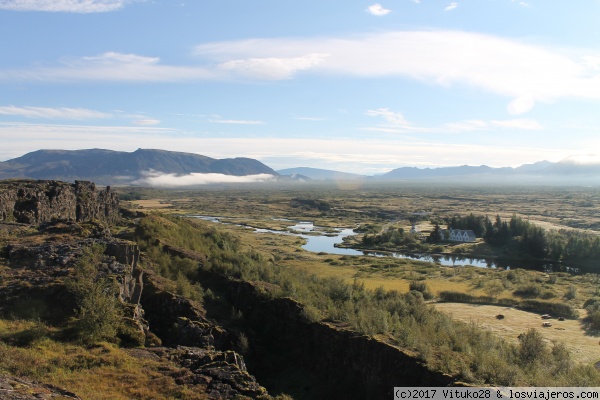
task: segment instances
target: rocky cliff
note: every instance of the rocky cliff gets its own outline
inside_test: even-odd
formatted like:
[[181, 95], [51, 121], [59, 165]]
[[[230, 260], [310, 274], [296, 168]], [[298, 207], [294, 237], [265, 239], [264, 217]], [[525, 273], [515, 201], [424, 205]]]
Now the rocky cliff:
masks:
[[[318, 392], [310, 394], [309, 398], [322, 399], [334, 398], [357, 399], [393, 398], [393, 388], [397, 386], [453, 386], [458, 384], [456, 378], [428, 368], [416, 355], [378, 339], [361, 334], [323, 322], [311, 322], [304, 316], [303, 305], [289, 298], [270, 298], [263, 289], [251, 283], [224, 277], [234, 307], [242, 311], [249, 324], [249, 338], [254, 346], [254, 356], [248, 359], [259, 379], [263, 376], [286, 376], [293, 370], [302, 370], [311, 375], [313, 385], [318, 385]], [[279, 358], [263, 364], [261, 354], [278, 354]]]
[[[455, 377], [430, 369], [414, 354], [384, 341], [349, 330], [331, 323], [309, 321], [305, 316], [303, 305], [290, 298], [275, 298], [269, 294], [269, 288], [262, 283], [249, 282], [209, 272], [213, 287], [225, 291], [232, 307], [242, 312], [246, 323], [245, 330], [252, 344], [247, 363], [260, 382], [289, 380], [290, 376], [302, 376], [304, 387], [294, 393], [299, 398], [324, 399], [336, 398], [355, 399], [369, 399], [392, 398], [394, 386], [449, 386], [462, 385]], [[176, 256], [199, 260], [202, 255], [188, 250], [181, 251], [173, 246], [164, 246], [163, 251]], [[181, 311], [173, 314], [183, 315]], [[162, 318], [169, 317], [166, 312]], [[155, 312], [158, 307], [151, 307]], [[292, 385], [300, 384], [294, 381]]]
[[108, 223], [114, 223], [119, 216], [119, 203], [117, 195], [107, 187], [102, 190], [96, 190], [95, 184], [87, 181], [77, 181], [73, 184], [56, 181], [9, 180], [0, 182], [0, 221], [7, 221], [37, 225], [52, 221], [62, 220], [82, 222], [96, 220]]

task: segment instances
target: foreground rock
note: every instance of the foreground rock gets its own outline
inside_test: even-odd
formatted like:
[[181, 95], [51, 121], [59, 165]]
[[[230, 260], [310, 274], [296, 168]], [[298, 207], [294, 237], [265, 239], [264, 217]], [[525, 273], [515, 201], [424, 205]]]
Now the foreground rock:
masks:
[[52, 385], [37, 382], [26, 379], [9, 376], [0, 376], [0, 398], [4, 400], [24, 400], [57, 399], [68, 399], [81, 400], [81, 398], [75, 394]]
[[6, 221], [37, 225], [56, 220], [75, 221], [79, 222], [95, 220], [113, 224], [119, 216], [119, 203], [117, 195], [108, 188], [98, 191], [93, 183], [85, 181], [77, 181], [73, 184], [57, 181], [9, 180], [0, 182], [0, 221]]

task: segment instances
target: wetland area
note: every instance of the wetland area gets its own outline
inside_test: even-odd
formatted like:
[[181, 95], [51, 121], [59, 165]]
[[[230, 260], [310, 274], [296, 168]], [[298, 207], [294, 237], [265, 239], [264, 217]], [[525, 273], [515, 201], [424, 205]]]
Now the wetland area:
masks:
[[[498, 218], [507, 221], [513, 219], [544, 231], [545, 235], [583, 235], [593, 246], [600, 230], [600, 192], [597, 188], [513, 187], [449, 187], [406, 186], [398, 184], [357, 188], [350, 190], [308, 184], [300, 188], [264, 186], [256, 190], [230, 187], [191, 191], [165, 191], [137, 189], [127, 194], [138, 198], [131, 201], [131, 207], [148, 212], [162, 212], [204, 220], [239, 238], [242, 247], [265, 254], [284, 268], [300, 271], [325, 279], [338, 279], [349, 284], [361, 283], [368, 290], [408, 292], [421, 284], [430, 295], [430, 304], [460, 321], [473, 323], [514, 342], [526, 326], [538, 327], [548, 344], [561, 341], [572, 351], [574, 359], [587, 363], [600, 361], [597, 330], [591, 324], [590, 307], [600, 296], [599, 259], [584, 259], [581, 265], [547, 257], [536, 258], [523, 251], [515, 237], [500, 246], [491, 244], [481, 237], [472, 243], [428, 242], [436, 224], [445, 227], [452, 217], [472, 215], [494, 221]], [[563, 327], [556, 321], [552, 328], [543, 329], [536, 303], [568, 305], [578, 316]], [[381, 243], [365, 247], [365, 236], [383, 237], [390, 232], [407, 236], [416, 227], [415, 239]], [[454, 301], [455, 297], [447, 293], [465, 293], [467, 300]], [[494, 319], [503, 309], [508, 316], [503, 320]]]

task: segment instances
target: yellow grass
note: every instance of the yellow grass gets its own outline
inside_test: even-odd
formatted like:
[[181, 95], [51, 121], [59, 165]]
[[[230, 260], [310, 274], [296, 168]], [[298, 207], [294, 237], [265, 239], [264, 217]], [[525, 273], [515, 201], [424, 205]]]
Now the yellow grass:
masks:
[[148, 209], [161, 209], [171, 207], [173, 206], [173, 204], [163, 200], [159, 199], [150, 199], [146, 200], [139, 200], [131, 201], [131, 205], [132, 204], [139, 207], [139, 208]]
[[[487, 329], [515, 343], [519, 340], [517, 336], [531, 328], [537, 329], [548, 342], [556, 341], [563, 342], [570, 349], [575, 360], [584, 363], [591, 364], [600, 361], [600, 337], [588, 335], [582, 327], [582, 320], [571, 320], [559, 321], [555, 319], [548, 320], [553, 326], [546, 328], [541, 327], [543, 321], [539, 314], [504, 307], [488, 305], [479, 305], [456, 303], [435, 303], [435, 308], [451, 315], [455, 319], [465, 322], [474, 322], [483, 328]], [[500, 313], [506, 317], [502, 321], [495, 317]], [[580, 315], [585, 315], [584, 311], [580, 309]]]

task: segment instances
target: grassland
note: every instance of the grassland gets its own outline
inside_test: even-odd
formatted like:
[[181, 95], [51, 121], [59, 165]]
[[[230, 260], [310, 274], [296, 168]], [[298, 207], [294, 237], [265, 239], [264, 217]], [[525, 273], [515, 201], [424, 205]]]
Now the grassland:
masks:
[[[417, 222], [424, 233], [433, 228], [433, 221], [442, 221], [445, 217], [470, 214], [507, 217], [516, 215], [545, 229], [567, 229], [596, 234], [600, 232], [600, 190], [592, 188], [496, 188], [363, 187], [350, 190], [308, 186], [300, 189], [263, 187], [259, 190], [233, 189], [167, 192], [150, 192], [143, 211], [154, 209], [181, 215], [218, 215], [224, 222], [268, 229], [285, 230], [292, 220], [309, 220], [322, 227], [343, 228], [369, 227], [382, 230], [390, 226], [409, 229], [417, 215], [424, 216]], [[321, 278], [338, 278], [350, 284], [358, 280], [368, 289], [396, 290], [402, 293], [408, 292], [411, 282], [423, 282], [435, 297], [444, 291], [457, 291], [476, 296], [487, 296], [497, 300], [535, 298], [550, 302], [565, 303], [580, 311], [580, 319], [557, 323], [549, 329], [541, 329], [540, 314], [491, 305], [476, 305], [453, 303], [436, 303], [436, 307], [461, 321], [472, 322], [512, 341], [529, 327], [539, 328], [546, 341], [563, 341], [568, 343], [575, 360], [588, 364], [600, 361], [599, 333], [587, 329], [583, 307], [586, 300], [600, 296], [598, 274], [573, 275], [566, 273], [550, 273], [525, 270], [508, 271], [471, 267], [443, 267], [429, 263], [403, 259], [350, 256], [308, 252], [302, 249], [303, 238], [269, 233], [257, 234], [243, 227], [219, 224], [219, 228], [239, 238], [244, 251], [252, 250], [268, 255], [283, 267], [307, 272]], [[468, 254], [472, 253], [493, 256], [495, 251], [481, 241], [472, 245], [444, 245], [440, 252]], [[494, 316], [501, 313], [508, 315], [504, 321], [496, 320]]]
[[178, 368], [144, 350], [124, 349], [112, 344], [102, 342], [89, 346], [52, 339], [60, 334], [59, 330], [34, 321], [1, 319], [0, 324], [0, 373], [21, 376], [66, 388], [76, 393], [83, 399], [116, 400], [143, 399], [147, 400], [180, 398], [198, 400], [207, 399], [208, 395], [197, 388], [193, 389], [176, 383], [174, 377]]

